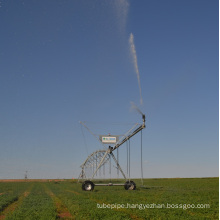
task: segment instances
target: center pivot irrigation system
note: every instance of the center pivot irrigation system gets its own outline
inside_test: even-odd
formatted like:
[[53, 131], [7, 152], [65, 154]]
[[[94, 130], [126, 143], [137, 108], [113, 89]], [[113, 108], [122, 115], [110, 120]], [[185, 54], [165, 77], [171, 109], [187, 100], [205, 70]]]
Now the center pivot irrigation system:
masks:
[[[80, 122], [84, 127], [88, 129], [91, 134], [95, 136], [105, 147], [106, 149], [96, 151], [89, 155], [81, 166], [81, 172], [78, 181], [83, 180], [82, 189], [86, 191], [92, 191], [95, 186], [123, 186], [127, 190], [136, 190], [136, 184], [132, 181], [130, 179], [130, 138], [137, 134], [145, 128], [145, 115], [139, 111], [142, 116], [142, 124], [137, 124], [133, 127], [119, 140], [119, 136], [111, 136], [109, 135], [96, 137], [83, 122]], [[93, 180], [98, 171], [101, 173], [101, 168], [105, 173], [105, 164], [109, 163], [111, 168], [111, 158], [114, 160], [118, 173], [120, 172], [126, 181], [124, 184], [112, 184], [114, 183], [102, 184], [95, 183], [91, 180]], [[127, 154], [127, 158], [129, 161], [129, 165], [127, 161], [127, 175], [128, 173], [128, 165], [129, 167], [129, 178], [127, 178], [120, 165], [118, 159], [114, 156], [113, 151], [117, 150], [122, 144], [129, 142], [129, 160], [128, 157], [128, 152]], [[143, 181], [142, 158], [142, 131], [141, 133], [141, 165], [142, 179]], [[87, 174], [88, 170], [93, 174], [89, 178]], [[108, 148], [106, 148], [105, 144], [109, 144]], [[136, 126], [139, 125], [139, 127]], [[118, 158], [118, 153], [117, 156]]]

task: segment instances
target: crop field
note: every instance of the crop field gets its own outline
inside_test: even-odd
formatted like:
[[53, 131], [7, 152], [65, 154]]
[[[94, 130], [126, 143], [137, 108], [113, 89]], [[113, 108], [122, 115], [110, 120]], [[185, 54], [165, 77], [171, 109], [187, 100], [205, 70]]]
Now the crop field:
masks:
[[219, 178], [179, 178], [175, 179], [144, 179], [144, 187], [140, 187], [140, 180], [134, 180], [137, 185], [137, 190], [125, 190], [123, 186], [95, 186], [94, 191], [82, 191], [81, 184], [74, 180], [54, 181], [45, 180], [43, 181], [0, 182], [0, 219], [11, 220], [18, 219], [23, 220], [27, 219], [29, 220], [72, 219], [164, 219], [219, 219]]

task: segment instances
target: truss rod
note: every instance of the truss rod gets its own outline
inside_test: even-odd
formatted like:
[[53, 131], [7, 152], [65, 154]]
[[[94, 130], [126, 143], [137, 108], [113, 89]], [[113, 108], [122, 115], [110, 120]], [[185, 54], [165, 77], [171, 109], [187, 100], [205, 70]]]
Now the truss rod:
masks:
[[93, 179], [98, 170], [101, 166], [105, 158], [108, 154], [109, 153], [108, 150], [107, 150], [104, 155], [98, 166], [93, 174], [91, 178]]
[[99, 139], [86, 125], [81, 121], [80, 120], [80, 124], [82, 124], [90, 133], [91, 134], [103, 145], [106, 150], [107, 148]]
[[125, 179], [127, 179], [119, 164], [113, 153], [111, 151], [111, 155], [115, 162], [117, 166], [117, 167], [120, 171]]
[[143, 129], [145, 128], [145, 115], [143, 114], [142, 116], [143, 122], [144, 123], [140, 126], [134, 131], [132, 133], [126, 137], [121, 141], [119, 142], [121, 143], [117, 143], [111, 150], [111, 152], [118, 148], [119, 147], [124, 143], [130, 139], [132, 137]]

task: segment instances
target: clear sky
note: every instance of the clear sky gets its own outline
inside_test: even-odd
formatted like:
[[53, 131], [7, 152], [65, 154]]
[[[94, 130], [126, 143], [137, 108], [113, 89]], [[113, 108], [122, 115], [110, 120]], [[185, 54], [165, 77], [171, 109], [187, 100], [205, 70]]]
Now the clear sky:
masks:
[[[218, 0], [211, 0], [95, 0], [0, 0], [0, 174], [0, 178], [24, 178], [25, 171], [28, 171], [28, 178], [77, 178], [80, 172], [80, 166], [89, 154], [103, 147], [98, 142], [87, 130], [83, 128], [84, 137], [79, 121], [85, 121], [92, 132], [111, 133], [115, 128], [119, 134], [125, 133], [132, 123], [141, 122], [141, 116], [130, 108], [132, 100], [146, 115], [146, 127], [143, 131], [143, 143], [144, 177], [209, 177], [218, 176], [219, 172], [218, 121], [219, 47]], [[140, 135], [136, 135], [131, 141], [131, 176], [140, 177]], [[140, 103], [139, 85], [129, 44], [129, 36], [133, 33], [143, 100], [143, 104]], [[122, 167], [125, 163], [126, 146], [122, 145], [119, 150]]]

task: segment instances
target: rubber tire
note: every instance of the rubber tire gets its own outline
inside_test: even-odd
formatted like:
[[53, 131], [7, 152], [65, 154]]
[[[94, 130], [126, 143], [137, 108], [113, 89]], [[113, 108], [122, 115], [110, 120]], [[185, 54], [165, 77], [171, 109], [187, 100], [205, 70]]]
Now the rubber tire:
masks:
[[82, 184], [82, 190], [87, 191], [93, 191], [94, 189], [94, 183], [92, 181], [86, 180], [88, 181], [84, 181]]
[[125, 190], [135, 190], [136, 188], [136, 184], [132, 181], [126, 181], [124, 185]]

